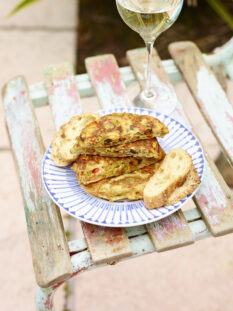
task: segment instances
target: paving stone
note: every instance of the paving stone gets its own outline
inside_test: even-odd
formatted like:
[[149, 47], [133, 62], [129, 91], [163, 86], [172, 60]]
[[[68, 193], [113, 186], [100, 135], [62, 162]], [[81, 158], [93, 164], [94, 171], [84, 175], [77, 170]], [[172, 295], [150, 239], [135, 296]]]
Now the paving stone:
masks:
[[16, 14], [11, 17], [7, 17], [9, 13], [21, 0], [12, 0], [10, 1], [0, 1], [0, 26], [7, 28], [8, 27], [34, 27], [38, 28], [42, 27], [44, 28], [49, 27], [68, 28], [75, 28], [77, 25], [77, 18], [78, 14], [77, 11], [78, 4], [78, 0], [42, 0], [35, 3], [27, 7], [20, 11]]

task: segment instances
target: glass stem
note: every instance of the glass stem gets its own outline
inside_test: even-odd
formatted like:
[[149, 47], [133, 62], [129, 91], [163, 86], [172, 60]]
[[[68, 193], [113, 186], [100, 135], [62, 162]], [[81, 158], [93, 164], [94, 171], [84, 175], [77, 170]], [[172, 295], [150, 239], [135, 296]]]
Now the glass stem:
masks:
[[152, 53], [153, 49], [154, 41], [147, 41], [146, 43], [145, 41], [147, 51], [148, 53], [147, 67], [146, 72], [146, 81], [144, 93], [145, 97], [150, 98], [154, 96], [154, 94], [152, 90], [151, 89], [151, 67]]

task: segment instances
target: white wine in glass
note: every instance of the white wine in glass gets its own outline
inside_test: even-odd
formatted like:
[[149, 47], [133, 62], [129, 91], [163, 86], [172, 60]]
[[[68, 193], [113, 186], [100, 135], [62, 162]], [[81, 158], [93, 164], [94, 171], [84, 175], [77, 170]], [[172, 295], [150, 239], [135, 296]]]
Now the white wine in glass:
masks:
[[117, 7], [120, 15], [124, 21], [130, 28], [139, 33], [145, 42], [148, 53], [148, 59], [146, 75], [146, 84], [145, 88], [140, 95], [140, 100], [145, 103], [155, 100], [155, 93], [151, 87], [151, 59], [153, 47], [155, 40], [160, 34], [166, 30], [175, 22], [178, 17], [181, 10], [183, 4], [183, 0], [116, 0]]

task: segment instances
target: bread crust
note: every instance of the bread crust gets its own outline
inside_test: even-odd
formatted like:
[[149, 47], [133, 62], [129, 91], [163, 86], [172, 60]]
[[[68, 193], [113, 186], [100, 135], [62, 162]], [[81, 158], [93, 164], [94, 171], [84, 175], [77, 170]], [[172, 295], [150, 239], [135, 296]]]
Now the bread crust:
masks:
[[[81, 151], [77, 143], [77, 138], [80, 134], [82, 130], [85, 126], [91, 122], [100, 118], [100, 115], [96, 113], [87, 113], [81, 115], [75, 116], [70, 119], [70, 121], [63, 125], [56, 134], [54, 139], [52, 143], [52, 157], [56, 165], [63, 167], [68, 165], [77, 159]], [[74, 145], [78, 147], [73, 151]]]
[[[191, 156], [184, 150], [180, 148], [175, 148], [166, 155], [159, 168], [151, 178], [147, 184], [144, 190], [144, 201], [147, 208], [150, 209], [159, 208], [163, 206], [167, 205], [169, 198], [173, 192], [184, 184], [191, 170], [195, 170], [193, 166]], [[181, 191], [177, 197], [186, 197], [185, 193], [186, 188], [184, 186], [184, 195]], [[172, 197], [173, 202], [178, 202], [179, 200], [176, 201], [176, 196]]]
[[199, 176], [194, 167], [193, 165], [185, 181], [181, 186], [176, 188], [171, 194], [168, 198], [167, 201], [166, 205], [173, 205], [175, 204], [186, 197], [190, 194], [197, 188], [201, 181], [200, 180]]

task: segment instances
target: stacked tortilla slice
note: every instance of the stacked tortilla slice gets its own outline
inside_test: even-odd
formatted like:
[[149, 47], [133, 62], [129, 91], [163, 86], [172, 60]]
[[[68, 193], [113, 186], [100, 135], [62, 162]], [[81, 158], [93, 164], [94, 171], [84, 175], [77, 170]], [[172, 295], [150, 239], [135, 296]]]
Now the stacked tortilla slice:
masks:
[[142, 199], [144, 187], [157, 168], [159, 162], [164, 158], [165, 153], [157, 141], [156, 137], [164, 137], [168, 132], [167, 127], [157, 119], [150, 116], [127, 113], [115, 113], [98, 118], [94, 121], [87, 124], [82, 130], [70, 152], [77, 157], [75, 162], [72, 167], [76, 173], [77, 179], [87, 192], [93, 195], [113, 201], [125, 199], [133, 200]]

